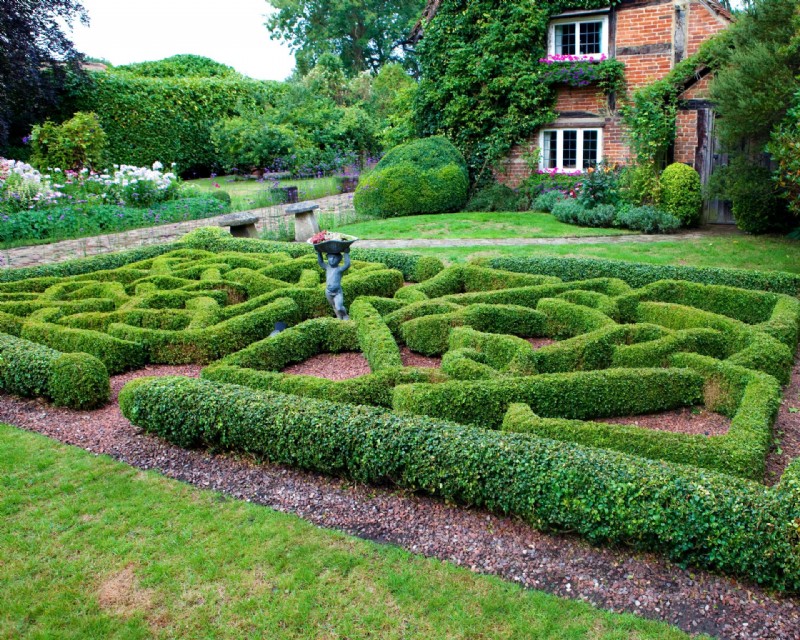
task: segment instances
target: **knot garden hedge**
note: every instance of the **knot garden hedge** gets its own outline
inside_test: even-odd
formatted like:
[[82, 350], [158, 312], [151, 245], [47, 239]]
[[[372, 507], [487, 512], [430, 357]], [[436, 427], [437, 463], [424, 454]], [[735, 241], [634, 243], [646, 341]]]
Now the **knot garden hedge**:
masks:
[[[137, 379], [120, 394], [121, 411], [134, 423], [181, 446], [236, 450], [267, 460], [372, 483], [397, 485], [522, 518], [537, 528], [575, 531], [596, 543], [625, 543], [666, 553], [671, 559], [727, 572], [782, 589], [800, 591], [800, 460], [792, 463], [774, 488], [762, 484], [782, 385], [789, 378], [800, 329], [800, 278], [787, 274], [632, 265], [610, 261], [557, 259], [503, 259], [444, 268], [438, 260], [400, 253], [353, 249], [353, 269], [342, 281], [352, 320], [333, 319], [311, 247], [233, 238], [216, 229], [202, 229], [173, 244], [37, 268], [3, 271], [0, 279], [0, 388], [14, 394], [43, 397], [75, 409], [99, 406], [109, 399], [109, 376], [150, 363], [206, 365], [199, 380], [177, 377]], [[729, 416], [729, 432], [715, 436], [686, 435], [594, 420], [699, 405]], [[319, 353], [362, 351], [372, 373], [341, 381], [281, 373], [284, 368]], [[442, 359], [442, 369], [403, 367], [399, 346]], [[536, 350], [524, 338], [553, 337], [554, 343]], [[288, 322], [289, 329], [270, 337], [277, 321]]]

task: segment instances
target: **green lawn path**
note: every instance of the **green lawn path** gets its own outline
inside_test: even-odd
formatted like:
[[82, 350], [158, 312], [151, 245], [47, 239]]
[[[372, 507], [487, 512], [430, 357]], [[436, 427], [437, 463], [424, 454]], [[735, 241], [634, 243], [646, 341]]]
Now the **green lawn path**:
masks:
[[588, 228], [561, 223], [548, 213], [532, 212], [462, 212], [451, 214], [423, 215], [373, 220], [339, 226], [335, 230], [366, 239], [408, 239], [481, 238], [537, 238], [560, 237], [613, 236], [637, 233], [622, 229]]
[[0, 424], [0, 638], [315, 638], [425, 638], [650, 639], [685, 639], [685, 634], [664, 624], [598, 610], [589, 605], [523, 589], [496, 578], [476, 575], [457, 567], [312, 526], [301, 519], [202, 490], [7, 426]]
[[774, 270], [800, 273], [800, 241], [777, 236], [749, 236], [742, 234], [733, 234], [729, 236], [712, 236], [698, 240], [639, 242], [613, 244], [603, 242], [575, 245], [535, 245], [491, 248], [483, 246], [457, 247], [415, 248], [408, 251], [437, 257], [449, 263], [466, 261], [470, 259], [503, 256], [562, 256], [616, 259], [662, 265], [683, 265], [703, 267], [721, 267], [762, 270]]

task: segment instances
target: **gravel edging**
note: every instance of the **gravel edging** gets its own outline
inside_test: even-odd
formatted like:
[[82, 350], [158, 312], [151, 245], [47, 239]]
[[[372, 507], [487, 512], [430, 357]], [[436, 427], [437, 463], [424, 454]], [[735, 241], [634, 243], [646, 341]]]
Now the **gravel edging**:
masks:
[[[143, 433], [122, 417], [115, 401], [97, 411], [81, 412], [53, 407], [40, 400], [25, 400], [0, 393], [0, 420], [141, 468], [156, 470], [169, 477], [302, 517], [317, 525], [335, 529], [377, 542], [395, 544], [414, 552], [448, 561], [481, 573], [494, 574], [527, 587], [593, 603], [603, 609], [632, 613], [674, 624], [691, 633], [707, 633], [721, 638], [740, 639], [760, 638], [793, 639], [800, 637], [800, 599], [772, 593], [753, 585], [704, 571], [682, 568], [657, 555], [620, 548], [594, 547], [575, 536], [547, 534], [536, 531], [518, 519], [497, 516], [482, 510], [454, 506], [409, 492], [354, 485], [342, 480], [270, 464], [258, 464], [240, 456], [185, 450]], [[112, 378], [113, 398], [129, 379], [149, 375], [199, 375], [200, 366], [156, 366]], [[800, 367], [796, 366], [794, 384], [800, 384]]]

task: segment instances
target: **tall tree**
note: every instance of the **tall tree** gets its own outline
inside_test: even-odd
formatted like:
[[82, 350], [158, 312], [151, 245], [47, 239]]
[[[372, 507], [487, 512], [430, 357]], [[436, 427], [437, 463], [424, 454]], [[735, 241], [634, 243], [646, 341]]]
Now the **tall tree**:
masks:
[[299, 74], [305, 75], [322, 55], [328, 53], [338, 56], [342, 61], [346, 73], [351, 76], [365, 70], [376, 72], [387, 62], [398, 62], [411, 66], [409, 35], [425, 4], [425, 0], [267, 0], [277, 11], [270, 16], [266, 24], [271, 33], [271, 37], [288, 43], [295, 53]]
[[64, 31], [64, 27], [70, 27], [76, 19], [88, 24], [87, 14], [79, 0], [0, 0], [0, 149], [20, 143], [19, 139], [29, 131], [31, 124], [50, 114], [57, 104], [59, 92], [80, 70], [81, 57]]

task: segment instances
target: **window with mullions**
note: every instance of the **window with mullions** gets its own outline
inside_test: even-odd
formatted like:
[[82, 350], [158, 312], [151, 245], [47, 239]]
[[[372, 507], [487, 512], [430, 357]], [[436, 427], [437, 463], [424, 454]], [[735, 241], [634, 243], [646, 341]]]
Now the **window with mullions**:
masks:
[[602, 158], [602, 133], [600, 129], [553, 129], [540, 132], [541, 164], [541, 169], [571, 171], [585, 170], [598, 164]]
[[578, 20], [557, 20], [550, 24], [549, 55], [580, 56], [589, 59], [595, 59], [608, 54], [608, 33], [606, 16], [592, 16], [594, 17]]

